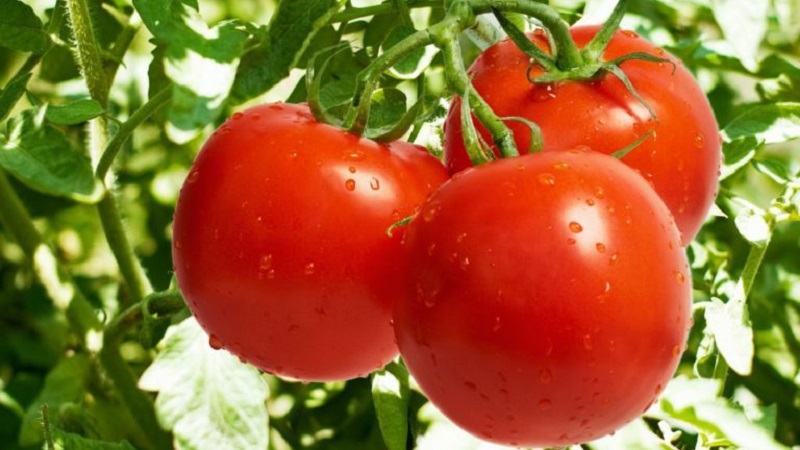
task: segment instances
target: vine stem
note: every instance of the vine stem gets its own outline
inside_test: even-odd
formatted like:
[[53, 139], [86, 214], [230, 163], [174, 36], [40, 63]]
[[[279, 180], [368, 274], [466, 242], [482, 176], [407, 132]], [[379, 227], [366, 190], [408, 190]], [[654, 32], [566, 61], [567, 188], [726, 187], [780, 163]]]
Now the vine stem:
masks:
[[11, 233], [25, 254], [32, 263], [34, 272], [52, 300], [57, 309], [64, 311], [71, 324], [75, 326], [80, 335], [81, 339], [85, 339], [87, 333], [92, 330], [97, 330], [101, 328], [101, 323], [92, 306], [84, 296], [71, 278], [61, 266], [49, 246], [45, 244], [40, 233], [35, 227], [31, 217], [11, 185], [4, 170], [0, 169], [0, 202], [3, 206], [0, 210], [0, 220]]

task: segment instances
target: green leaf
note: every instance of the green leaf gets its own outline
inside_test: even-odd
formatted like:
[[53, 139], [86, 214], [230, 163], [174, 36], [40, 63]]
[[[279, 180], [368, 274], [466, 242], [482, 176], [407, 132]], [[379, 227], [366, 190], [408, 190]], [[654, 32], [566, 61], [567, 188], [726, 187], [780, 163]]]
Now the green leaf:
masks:
[[72, 450], [76, 449], [85, 450], [137, 450], [132, 445], [125, 441], [118, 443], [107, 442], [94, 439], [90, 439], [77, 434], [71, 433], [58, 429], [53, 429], [52, 433], [54, 444], [54, 450]]
[[173, 431], [177, 448], [189, 450], [218, 449], [243, 450], [268, 448], [268, 417], [265, 402], [268, 396], [268, 387], [256, 369], [240, 362], [238, 358], [225, 351], [214, 350], [209, 346], [208, 337], [192, 317], [169, 329], [163, 343], [164, 349], [142, 376], [139, 382], [141, 389], [158, 392], [155, 405], [158, 418], [162, 426]]
[[31, 403], [26, 411], [19, 437], [19, 445], [24, 446], [34, 445], [42, 441], [43, 433], [41, 417], [41, 408], [43, 404], [47, 404], [50, 411], [57, 411], [60, 406], [77, 402], [81, 399], [88, 386], [91, 362], [87, 356], [79, 354], [75, 356], [66, 358], [59, 362], [46, 377], [44, 386], [35, 401]]
[[753, 160], [753, 167], [759, 172], [769, 177], [778, 184], [787, 184], [791, 179], [789, 172], [789, 170], [783, 161], [776, 159], [765, 159], [761, 160]]
[[403, 365], [393, 362], [382, 370], [374, 373], [372, 377], [372, 394], [380, 427], [384, 442], [389, 450], [405, 450], [408, 433], [408, 416], [410, 392], [409, 387], [409, 373]]
[[723, 150], [725, 161], [721, 175], [722, 179], [729, 177], [743, 167], [756, 155], [758, 147], [765, 144], [773, 144], [786, 142], [800, 137], [800, 103], [794, 102], [785, 102], [757, 106], [750, 108], [744, 113], [734, 119], [722, 130], [721, 135], [723, 139]]
[[752, 361], [754, 353], [754, 346], [752, 325], [748, 316], [747, 307], [744, 301], [732, 300], [726, 303], [714, 299], [705, 307], [705, 317], [709, 331], [713, 334], [717, 348], [733, 371], [742, 375], [748, 375], [752, 370]]
[[297, 61], [318, 30], [324, 26], [328, 16], [338, 10], [341, 2], [337, 0], [295, 0], [280, 2], [270, 22], [268, 31], [259, 44], [249, 50], [242, 58], [231, 92], [234, 101], [241, 102], [262, 94], [288, 75], [291, 68], [295, 67]]
[[166, 47], [165, 55], [164, 72], [174, 83], [173, 97], [168, 115], [167, 134], [175, 143], [185, 143], [195, 137], [201, 129], [214, 121], [221, 113], [230, 90], [248, 34], [233, 22], [223, 22], [211, 29], [205, 24], [196, 9], [196, 2], [187, 3], [176, 0], [134, 0], [134, 4], [147, 27], [156, 38], [158, 44]]
[[676, 448], [654, 434], [643, 420], [635, 420], [614, 433], [591, 443], [591, 450], [612, 450], [625, 449], [658, 450], [675, 450]]
[[4, 89], [0, 90], [0, 122], [4, 121], [17, 103], [25, 93], [28, 81], [32, 78], [32, 73], [27, 73], [18, 76], [9, 81], [6, 85]]
[[727, 441], [735, 448], [767, 450], [789, 450], [785, 446], [777, 442], [770, 431], [749, 420], [742, 408], [721, 397], [715, 396], [719, 389], [719, 381], [710, 379], [691, 379], [681, 376], [672, 380], [668, 385], [659, 402], [648, 412], [648, 416], [680, 424], [686, 424], [696, 429], [700, 436], [698, 446], [717, 441]]
[[103, 192], [103, 188], [95, 178], [89, 159], [72, 147], [70, 140], [62, 132], [51, 126], [41, 122], [42, 110], [32, 109], [15, 118], [10, 124], [7, 136], [0, 136], [0, 166], [31, 188], [47, 194], [70, 198], [78, 201], [90, 203], [98, 201]]
[[46, 112], [46, 119], [58, 125], [76, 125], [90, 120], [103, 114], [104, 110], [100, 103], [90, 99], [81, 99], [65, 105], [48, 105]]
[[370, 112], [367, 127], [367, 135], [369, 136], [381, 134], [389, 130], [402, 119], [406, 110], [406, 97], [404, 93], [398, 89], [390, 88], [378, 89], [373, 93], [370, 108]]
[[744, 66], [749, 70], [753, 71], [757, 70], [757, 57], [761, 42], [763, 41], [767, 31], [767, 20], [770, 4], [770, 0], [751, 0], [744, 2], [736, 0], [712, 0], [712, 9], [715, 19], [720, 26], [727, 41]]
[[764, 211], [754, 208], [746, 208], [737, 214], [735, 220], [735, 224], [741, 235], [749, 242], [758, 247], [763, 247], [770, 239], [772, 233], [770, 227], [765, 218]]
[[[426, 46], [411, 53], [405, 56], [393, 66], [389, 69], [388, 74], [398, 79], [405, 80], [416, 79], [422, 72], [429, 65], [436, 53], [435, 47], [431, 46]], [[385, 51], [397, 44], [403, 39], [417, 32], [413, 27], [405, 25], [401, 25], [394, 28], [386, 37], [381, 46], [381, 51]]]
[[42, 28], [41, 20], [36, 15], [30, 6], [19, 0], [1, 0], [0, 5], [0, 46], [23, 52], [31, 52], [37, 54], [45, 53], [49, 45], [49, 37]]

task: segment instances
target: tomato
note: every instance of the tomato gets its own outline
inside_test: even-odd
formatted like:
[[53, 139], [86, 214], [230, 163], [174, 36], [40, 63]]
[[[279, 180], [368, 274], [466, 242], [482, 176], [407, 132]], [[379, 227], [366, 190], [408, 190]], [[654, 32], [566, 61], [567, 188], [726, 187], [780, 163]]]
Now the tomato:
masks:
[[677, 229], [669, 211], [644, 179], [613, 157], [596, 152], [579, 150], [541, 153], [494, 161], [457, 174], [432, 195], [408, 226], [405, 243], [413, 260], [406, 300], [397, 304], [394, 322], [400, 352], [408, 368], [430, 400], [454, 422], [482, 439], [507, 445], [527, 447], [561, 447], [602, 437], [642, 414], [657, 397], [676, 370], [690, 327], [691, 295], [690, 272]]
[[[622, 63], [621, 67], [638, 93], [655, 112], [657, 120], [653, 119], [645, 106], [630, 93], [616, 76], [606, 74], [596, 81], [572, 81], [533, 86], [525, 76], [530, 60], [510, 40], [503, 41], [488, 49], [477, 58], [470, 69], [474, 86], [500, 117], [520, 116], [533, 121], [541, 127], [546, 151], [563, 150], [585, 145], [609, 155], [632, 144], [649, 132], [654, 134], [621, 159], [649, 181], [671, 210], [683, 235], [683, 243], [688, 244], [698, 232], [716, 196], [721, 153], [721, 144], [716, 121], [706, 97], [690, 73], [677, 59], [630, 31], [617, 31], [604, 55], [606, 61], [634, 52], [642, 52], [670, 60], [675, 64], [630, 60]], [[461, 128], [460, 100], [455, 99], [446, 118], [444, 156], [447, 167], [452, 174], [471, 165], [464, 149]], [[526, 125], [507, 120], [521, 153], [527, 151], [530, 141], [530, 131]], [[584, 46], [596, 33], [600, 26], [585, 26], [571, 28], [571, 33], [578, 46]], [[531, 34], [533, 41], [546, 48], [542, 35]], [[487, 132], [479, 126], [487, 142], [492, 142]], [[531, 72], [534, 77], [542, 74], [541, 68]]]
[[195, 317], [210, 336], [211, 346], [224, 348], [264, 371], [303, 380], [339, 380], [365, 375], [387, 363], [398, 354], [390, 322], [393, 304], [403, 290], [402, 280], [394, 273], [404, 271], [402, 232], [387, 236], [389, 226], [414, 212], [426, 197], [448, 177], [443, 166], [422, 148], [406, 143], [378, 144], [316, 121], [304, 105], [274, 104], [253, 107], [234, 115], [202, 147], [181, 190], [174, 217], [173, 258], [179, 287]]

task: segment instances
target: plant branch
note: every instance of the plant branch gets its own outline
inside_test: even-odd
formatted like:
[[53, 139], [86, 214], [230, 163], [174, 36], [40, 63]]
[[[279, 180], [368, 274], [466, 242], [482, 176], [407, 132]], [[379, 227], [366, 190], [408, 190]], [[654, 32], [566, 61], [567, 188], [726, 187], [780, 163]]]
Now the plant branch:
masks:
[[67, 8], [73, 32], [76, 42], [76, 53], [78, 64], [82, 71], [88, 87], [91, 97], [105, 107], [108, 101], [109, 87], [108, 81], [102, 62], [102, 52], [96, 38], [87, 1], [83, 0], [67, 0]]

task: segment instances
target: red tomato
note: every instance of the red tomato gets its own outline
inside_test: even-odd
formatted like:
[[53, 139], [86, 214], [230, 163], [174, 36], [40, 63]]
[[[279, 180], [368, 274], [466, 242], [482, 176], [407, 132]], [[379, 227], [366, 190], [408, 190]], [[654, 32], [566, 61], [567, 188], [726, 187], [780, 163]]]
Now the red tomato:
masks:
[[405, 239], [413, 261], [406, 300], [396, 305], [395, 328], [400, 351], [408, 368], [430, 400], [454, 422], [482, 439], [507, 445], [527, 447], [562, 447], [599, 438], [642, 414], [657, 397], [676, 370], [690, 325], [691, 279], [678, 231], [666, 206], [642, 178], [613, 157], [590, 151], [544, 152], [492, 162], [457, 174], [432, 195], [409, 225]]
[[181, 291], [196, 318], [209, 335], [212, 347], [223, 347], [264, 371], [304, 380], [340, 380], [368, 374], [397, 355], [391, 323], [392, 306], [404, 288], [396, 273], [405, 270], [400, 231], [390, 238], [386, 228], [415, 211], [425, 198], [447, 178], [445, 168], [422, 148], [403, 142], [381, 145], [316, 121], [304, 105], [273, 104], [254, 107], [236, 114], [216, 131], [199, 153], [181, 191], [174, 218], [174, 266]]
[[[671, 60], [674, 64], [630, 60], [621, 65], [636, 90], [655, 112], [658, 120], [653, 119], [645, 106], [630, 93], [616, 76], [608, 74], [595, 81], [567, 82], [534, 86], [525, 77], [530, 61], [511, 41], [506, 40], [488, 49], [477, 58], [471, 68], [474, 86], [500, 117], [520, 116], [534, 121], [541, 127], [546, 150], [566, 150], [583, 144], [599, 152], [611, 154], [633, 143], [650, 131], [655, 133], [621, 160], [649, 181], [670, 209], [683, 236], [682, 242], [688, 245], [700, 228], [717, 193], [721, 148], [717, 123], [706, 97], [688, 70], [675, 58], [630, 31], [618, 31], [603, 56], [607, 61], [634, 52], [643, 52]], [[471, 165], [464, 148], [461, 127], [460, 100], [456, 99], [451, 106], [445, 125], [445, 162], [450, 172], [454, 173]], [[521, 153], [526, 151], [531, 140], [527, 125], [508, 120]], [[574, 27], [571, 32], [577, 44], [583, 47], [596, 33], [600, 26]], [[542, 48], [546, 46], [542, 37], [531, 34]], [[487, 142], [492, 142], [487, 132], [479, 126]], [[541, 70], [533, 70], [532, 76], [542, 75]]]

